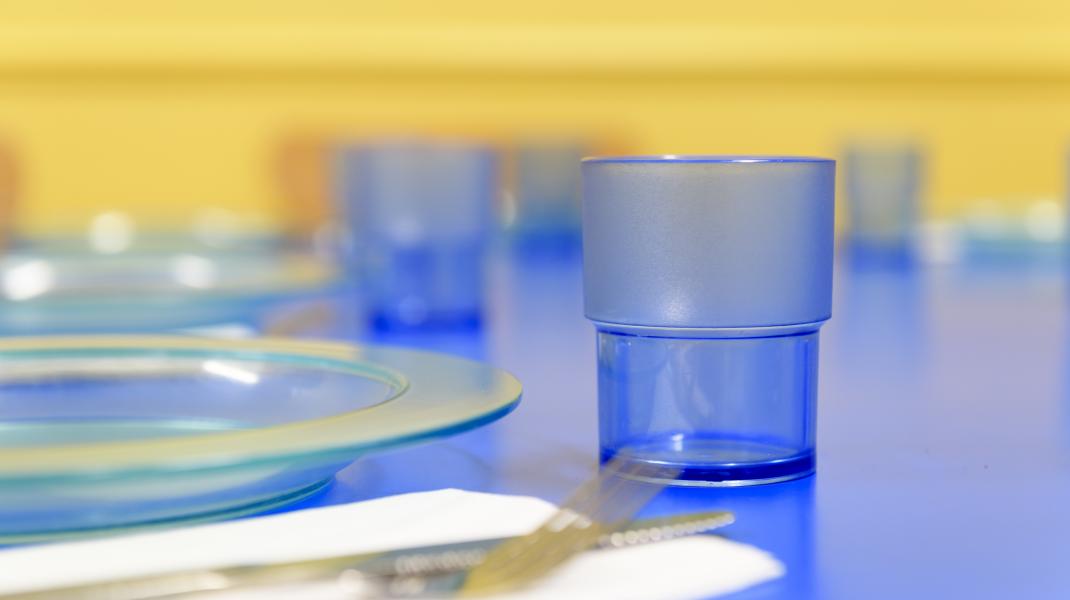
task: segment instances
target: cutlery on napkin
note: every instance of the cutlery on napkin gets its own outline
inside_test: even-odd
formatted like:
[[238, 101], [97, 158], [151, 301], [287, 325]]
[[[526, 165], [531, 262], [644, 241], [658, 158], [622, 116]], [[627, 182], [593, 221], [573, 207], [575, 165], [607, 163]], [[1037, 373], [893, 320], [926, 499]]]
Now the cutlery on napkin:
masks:
[[[0, 593], [9, 594], [187, 570], [317, 559], [346, 554], [381, 552], [400, 548], [521, 535], [535, 529], [556, 510], [540, 499], [449, 490], [394, 496], [360, 503], [293, 512], [247, 520], [115, 538], [0, 550]], [[686, 598], [724, 593], [780, 576], [784, 569], [774, 558], [756, 548], [710, 536], [701, 536], [599, 553], [585, 553], [526, 588], [506, 596], [520, 598]], [[212, 598], [345, 598], [335, 581], [296, 586], [236, 591]]]

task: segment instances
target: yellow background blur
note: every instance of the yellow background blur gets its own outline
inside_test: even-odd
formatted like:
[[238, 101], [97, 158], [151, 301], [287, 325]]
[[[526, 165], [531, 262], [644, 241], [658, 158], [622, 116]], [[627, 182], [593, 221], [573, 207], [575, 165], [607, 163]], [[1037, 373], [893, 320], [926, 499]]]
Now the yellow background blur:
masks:
[[31, 232], [81, 229], [101, 209], [125, 210], [151, 228], [187, 227], [212, 205], [234, 211], [252, 228], [277, 228], [285, 213], [276, 168], [281, 141], [288, 137], [375, 131], [474, 133], [505, 139], [514, 135], [576, 132], [625, 142], [637, 153], [796, 153], [836, 155], [845, 137], [874, 134], [916, 134], [929, 148], [929, 214], [949, 217], [979, 197], [1061, 196], [1070, 128], [1070, 1], [1054, 0], [983, 2], [908, 0], [889, 2], [767, 0], [755, 3], [679, 0], [674, 2], [544, 1], [529, 3], [484, 0], [362, 3], [349, 1], [98, 0], [77, 3], [36, 0], [0, 4], [0, 141], [16, 152], [22, 167], [19, 227]]

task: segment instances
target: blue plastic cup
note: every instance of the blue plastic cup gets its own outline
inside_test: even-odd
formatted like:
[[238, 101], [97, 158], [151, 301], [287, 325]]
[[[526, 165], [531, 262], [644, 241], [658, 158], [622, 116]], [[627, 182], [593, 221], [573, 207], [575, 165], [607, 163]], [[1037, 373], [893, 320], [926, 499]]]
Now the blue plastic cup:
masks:
[[815, 466], [815, 422], [819, 328], [831, 315], [835, 161], [820, 158], [716, 156], [590, 158], [583, 162], [583, 233], [585, 312], [597, 328], [600, 442], [603, 461], [618, 456], [680, 472], [668, 483], [705, 486], [734, 486], [790, 480], [813, 473]]
[[919, 221], [919, 193], [922, 177], [922, 152], [916, 144], [902, 142], [855, 142], [847, 147], [844, 158], [845, 189], [847, 197], [847, 247], [851, 258], [862, 263], [912, 263], [915, 257], [915, 236]]
[[369, 321], [377, 330], [449, 329], [477, 327], [481, 324], [484, 292], [484, 255], [493, 221], [493, 202], [498, 183], [496, 153], [487, 147], [463, 143], [430, 141], [388, 141], [357, 146], [342, 151], [342, 192], [353, 241], [357, 283], [364, 297]]
[[543, 140], [521, 142], [512, 153], [512, 176], [513, 212], [510, 226], [513, 243], [521, 251], [566, 253], [578, 249], [580, 240], [580, 161], [586, 153], [584, 144], [571, 140]]

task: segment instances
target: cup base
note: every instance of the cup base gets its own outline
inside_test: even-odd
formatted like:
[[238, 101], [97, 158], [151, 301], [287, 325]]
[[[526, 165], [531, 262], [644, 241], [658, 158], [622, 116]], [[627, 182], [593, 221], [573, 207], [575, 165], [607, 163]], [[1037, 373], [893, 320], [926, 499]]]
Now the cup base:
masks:
[[579, 255], [581, 248], [578, 226], [575, 230], [564, 228], [557, 230], [522, 230], [514, 232], [511, 242], [514, 254], [522, 258], [572, 258]]
[[851, 268], [864, 270], [871, 269], [906, 269], [916, 266], [917, 262], [913, 245], [909, 239], [897, 241], [881, 241], [861, 239], [852, 239], [847, 241], [845, 251], [847, 263]]
[[740, 460], [741, 454], [750, 455], [770, 454], [783, 449], [756, 443], [741, 444], [737, 442], [709, 441], [689, 443], [684, 450], [664, 444], [654, 443], [632, 446], [620, 451], [603, 450], [600, 457], [603, 463], [615, 458], [620, 458], [653, 467], [642, 472], [657, 472], [657, 467], [663, 467], [673, 476], [663, 477], [652, 476], [634, 477], [642, 480], [665, 485], [693, 487], [738, 487], [783, 482], [810, 476], [815, 472], [816, 462], [812, 451], [769, 460]]
[[382, 332], [459, 331], [477, 330], [481, 328], [483, 323], [483, 318], [480, 311], [441, 311], [423, 315], [418, 318], [404, 318], [394, 313], [385, 311], [375, 311], [370, 314], [369, 319], [370, 325], [375, 331]]

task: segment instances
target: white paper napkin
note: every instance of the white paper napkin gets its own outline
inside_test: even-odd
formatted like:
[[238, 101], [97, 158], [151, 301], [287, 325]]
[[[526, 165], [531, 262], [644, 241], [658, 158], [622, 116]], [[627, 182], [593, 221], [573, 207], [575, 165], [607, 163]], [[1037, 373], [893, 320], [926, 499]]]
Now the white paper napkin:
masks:
[[[554, 506], [537, 498], [488, 494], [448, 489], [383, 498], [359, 503], [298, 511], [253, 519], [113, 538], [38, 546], [0, 551], [0, 593], [10, 593], [188, 569], [298, 560], [516, 535], [530, 532], [555, 510]], [[783, 575], [785, 569], [773, 556], [753, 547], [712, 536], [695, 537], [604, 552], [589, 552], [571, 561], [531, 588], [508, 595], [508, 599], [681, 599], [707, 597], [734, 591]], [[335, 586], [322, 585], [228, 594], [227, 600], [281, 598], [326, 599], [339, 597]]]

